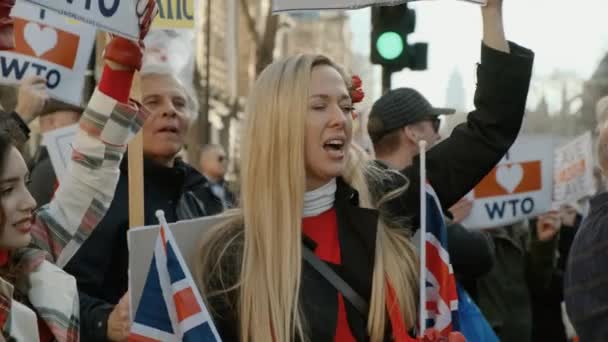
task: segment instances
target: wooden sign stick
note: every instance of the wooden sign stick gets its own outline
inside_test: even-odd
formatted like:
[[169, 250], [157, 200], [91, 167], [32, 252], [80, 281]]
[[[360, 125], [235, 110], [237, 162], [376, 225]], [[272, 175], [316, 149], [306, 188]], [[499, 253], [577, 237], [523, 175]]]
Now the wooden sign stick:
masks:
[[[143, 128], [128, 145], [128, 176], [129, 198], [129, 228], [144, 226], [144, 174], [143, 151]], [[141, 103], [141, 82], [139, 74], [136, 71], [131, 92], [131, 97]]]
[[[139, 227], [145, 225], [144, 216], [144, 187], [143, 156], [143, 134], [141, 129], [138, 133], [128, 145], [128, 173], [129, 207], [129, 227]], [[96, 41], [96, 59], [98, 68], [102, 67], [104, 62], [103, 55], [103, 50], [110, 40], [110, 35], [103, 32], [99, 32]], [[141, 103], [141, 96], [140, 77], [138, 72], [136, 72], [133, 81], [130, 97]]]

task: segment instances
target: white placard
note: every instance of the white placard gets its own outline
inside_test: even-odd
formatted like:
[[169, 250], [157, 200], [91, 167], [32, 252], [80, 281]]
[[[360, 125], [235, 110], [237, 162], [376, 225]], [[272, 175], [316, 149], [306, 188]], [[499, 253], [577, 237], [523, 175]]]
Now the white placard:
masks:
[[[131, 304], [132, 312], [136, 312], [152, 259], [156, 240], [159, 230], [160, 225], [149, 226], [129, 229], [128, 233], [129, 263], [129, 291], [131, 298]], [[194, 264], [198, 246], [201, 237], [204, 232], [215, 225], [225, 220], [229, 219], [229, 216], [221, 215], [211, 216], [168, 224], [176, 240], [178, 246], [191, 272], [196, 268]]]
[[555, 150], [554, 191], [554, 200], [556, 204], [573, 203], [588, 196], [592, 196], [595, 192], [595, 183], [593, 175], [593, 146], [591, 132], [587, 132]]
[[61, 181], [62, 178], [65, 174], [71, 159], [72, 149], [72, 145], [75, 139], [79, 125], [75, 124], [58, 129], [43, 134], [42, 145], [46, 146], [57, 180]]
[[461, 223], [466, 227], [472, 229], [479, 229], [497, 227], [510, 224], [545, 213], [551, 209], [553, 186], [553, 139], [549, 137], [524, 136], [519, 138], [501, 161], [475, 188], [468, 197], [474, 202], [471, 214]]
[[139, 27], [136, 12], [136, 6], [139, 1], [148, 1], [146, 0], [22, 0], [46, 9], [54, 11], [64, 15], [95, 26], [102, 30], [114, 33], [128, 38], [135, 39], [139, 39]]
[[0, 83], [7, 84], [18, 84], [23, 78], [36, 75], [47, 79], [47, 87], [51, 96], [61, 101], [75, 105], [81, 104], [85, 75], [95, 39], [95, 28], [89, 25], [77, 22], [62, 16], [56, 13], [47, 11], [23, 2], [17, 2], [11, 13], [15, 20], [14, 32], [15, 36], [15, 48], [11, 50], [0, 51]]
[[[415, 0], [337, 0], [273, 0], [273, 13], [288, 11], [315, 10], [347, 9], [356, 9], [371, 6], [387, 6], [396, 5]], [[471, 2], [476, 4], [485, 5], [488, 0], [460, 0], [462, 1]]]

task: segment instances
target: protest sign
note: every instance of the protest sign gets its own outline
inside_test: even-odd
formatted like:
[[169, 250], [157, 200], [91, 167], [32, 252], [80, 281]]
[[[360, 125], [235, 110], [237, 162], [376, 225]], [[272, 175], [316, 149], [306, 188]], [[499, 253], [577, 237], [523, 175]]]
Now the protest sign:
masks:
[[194, 29], [195, 25], [196, 0], [157, 0], [159, 12], [152, 25], [152, 29]]
[[505, 156], [493, 170], [477, 185], [469, 196], [473, 201], [473, 207], [470, 215], [461, 223], [467, 228], [476, 229], [496, 227], [514, 223], [524, 219], [544, 213], [551, 209], [553, 184], [553, 140], [549, 137], [529, 136], [519, 138]]
[[54, 130], [44, 133], [41, 144], [45, 146], [49, 154], [50, 159], [57, 178], [60, 181], [65, 174], [71, 157], [73, 140], [74, 142], [78, 129], [78, 124], [74, 124], [69, 126]]
[[139, 39], [139, 27], [136, 12], [136, 6], [139, 1], [148, 1], [146, 0], [81, 0], [77, 1], [71, 0], [22, 0], [30, 3], [45, 9], [51, 10], [61, 14], [95, 26], [102, 30], [117, 34], [128, 38], [135, 39]]
[[[154, 252], [154, 248], [158, 234], [160, 229], [160, 225], [154, 225], [145, 227], [133, 228], [128, 231], [129, 267], [129, 285], [131, 300], [131, 313], [136, 312], [140, 302], [142, 292], [150, 266]], [[202, 234], [210, 228], [230, 218], [231, 216], [219, 215], [168, 224], [191, 272], [195, 269], [194, 263], [197, 250]]]
[[572, 203], [595, 193], [595, 183], [593, 175], [593, 156], [592, 154], [593, 148], [591, 132], [587, 132], [555, 150], [554, 191], [554, 200], [557, 204]]
[[50, 12], [22, 2], [17, 2], [11, 14], [15, 20], [14, 32], [15, 38], [15, 48], [11, 50], [0, 51], [0, 83], [7, 84], [19, 83], [23, 78], [36, 75], [46, 78], [49, 94], [53, 97], [64, 102], [75, 105], [81, 104], [85, 75], [95, 39], [95, 28], [91, 26], [68, 19], [56, 13]]
[[[396, 5], [408, 2], [408, 0], [333, 0], [329, 1], [325, 0], [273, 0], [273, 13], [288, 11], [310, 10], [349, 9], [356, 9], [371, 6], [385, 6]], [[487, 0], [461, 0], [464, 1], [483, 5], [487, 4]]]

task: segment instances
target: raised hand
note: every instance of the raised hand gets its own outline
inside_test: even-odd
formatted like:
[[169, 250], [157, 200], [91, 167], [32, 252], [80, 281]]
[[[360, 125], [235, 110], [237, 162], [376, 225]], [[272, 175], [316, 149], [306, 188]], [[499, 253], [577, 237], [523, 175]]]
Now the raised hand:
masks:
[[39, 116], [49, 98], [46, 85], [46, 79], [38, 76], [34, 76], [23, 79], [19, 87], [18, 93], [17, 104], [15, 110], [25, 122], [29, 122]]
[[158, 13], [158, 9], [156, 0], [138, 0], [136, 4], [136, 10], [140, 31], [140, 36], [138, 41], [134, 41], [118, 36], [114, 36], [106, 48], [104, 55], [105, 59], [119, 65], [126, 69], [137, 70], [141, 69], [143, 56], [145, 47], [143, 41], [148, 33], [153, 20]]
[[503, 22], [502, 10], [503, 0], [487, 0], [487, 5], [482, 7], [483, 29], [483, 38], [484, 44], [493, 49], [509, 53], [510, 49], [509, 45], [506, 39]]
[[548, 241], [554, 238], [560, 230], [562, 225], [559, 213], [556, 211], [552, 211], [550, 212], [539, 216], [536, 225], [538, 239], [541, 241]]

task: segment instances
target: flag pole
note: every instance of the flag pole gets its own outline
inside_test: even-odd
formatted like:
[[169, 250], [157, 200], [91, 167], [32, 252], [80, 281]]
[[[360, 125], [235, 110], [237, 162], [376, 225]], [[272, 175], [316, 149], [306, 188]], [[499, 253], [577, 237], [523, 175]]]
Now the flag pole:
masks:
[[160, 225], [164, 227], [168, 227], [168, 224], [166, 220], [165, 215], [163, 210], [158, 210], [155, 212], [155, 216], [156, 216], [158, 220]]
[[426, 154], [427, 142], [423, 140], [419, 142], [420, 170], [420, 242], [420, 277], [419, 292], [420, 296], [419, 311], [419, 336], [424, 336], [426, 321], [426, 233], [427, 229], [426, 200]]

